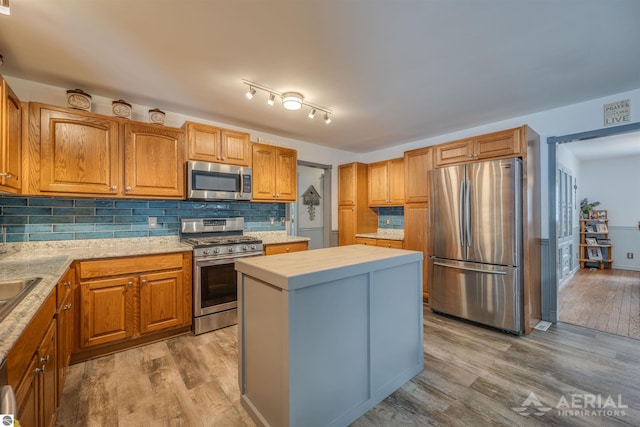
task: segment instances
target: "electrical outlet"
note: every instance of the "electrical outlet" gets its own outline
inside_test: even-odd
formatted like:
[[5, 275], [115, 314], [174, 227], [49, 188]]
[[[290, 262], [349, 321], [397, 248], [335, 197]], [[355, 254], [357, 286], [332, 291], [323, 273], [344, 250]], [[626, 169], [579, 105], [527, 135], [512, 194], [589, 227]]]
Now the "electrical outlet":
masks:
[[390, 225], [390, 219], [387, 218], [386, 221], [386, 225]]
[[630, 252], [628, 252], [627, 255], [627, 259], [632, 259], [634, 258], [634, 254]]
[[269, 221], [270, 225], [274, 225], [275, 219], [273, 217], [269, 217]]
[[151, 228], [157, 228], [157, 217], [148, 217], [148, 227]]

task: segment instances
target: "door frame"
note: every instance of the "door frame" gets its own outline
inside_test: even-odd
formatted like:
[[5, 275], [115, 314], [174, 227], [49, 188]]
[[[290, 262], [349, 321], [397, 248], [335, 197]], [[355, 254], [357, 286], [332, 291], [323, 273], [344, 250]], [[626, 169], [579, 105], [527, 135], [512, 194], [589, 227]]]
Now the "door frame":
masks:
[[[323, 191], [322, 198], [324, 199], [323, 204], [323, 247], [330, 247], [331, 229], [331, 177], [332, 165], [329, 165], [306, 161], [302, 160], [298, 160], [297, 165], [310, 167], [324, 169], [323, 184]], [[296, 235], [297, 233], [299, 221], [296, 221], [295, 225]], [[297, 212], [298, 217], [301, 212]]]
[[547, 137], [548, 151], [548, 197], [549, 215], [548, 219], [549, 229], [549, 250], [547, 256], [547, 263], [549, 271], [542, 283], [542, 319], [554, 323], [558, 322], [558, 274], [557, 253], [558, 249], [557, 226], [557, 190], [556, 175], [558, 166], [557, 161], [557, 148], [559, 144], [589, 140], [603, 137], [640, 131], [640, 122], [633, 123], [588, 131], [560, 136]]

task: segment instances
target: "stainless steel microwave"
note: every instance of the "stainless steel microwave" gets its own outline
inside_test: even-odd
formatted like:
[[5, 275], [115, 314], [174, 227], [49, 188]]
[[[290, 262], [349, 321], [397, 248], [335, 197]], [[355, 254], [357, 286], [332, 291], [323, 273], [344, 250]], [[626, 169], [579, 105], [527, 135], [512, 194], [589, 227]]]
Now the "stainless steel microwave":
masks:
[[252, 168], [246, 167], [213, 163], [197, 161], [189, 161], [187, 164], [187, 181], [188, 199], [197, 200], [251, 200], [252, 196]]

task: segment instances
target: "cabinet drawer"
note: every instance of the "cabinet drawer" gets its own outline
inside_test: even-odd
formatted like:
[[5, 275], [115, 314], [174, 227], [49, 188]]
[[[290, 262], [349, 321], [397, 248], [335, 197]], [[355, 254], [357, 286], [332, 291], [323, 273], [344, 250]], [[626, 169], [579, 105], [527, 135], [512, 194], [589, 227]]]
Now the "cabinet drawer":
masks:
[[264, 255], [271, 255], [288, 253], [308, 250], [308, 242], [301, 242], [278, 244], [272, 244], [264, 245]]
[[355, 240], [355, 244], [360, 244], [372, 246], [376, 246], [377, 244], [377, 239], [373, 238], [368, 238], [356, 237]]
[[396, 240], [378, 239], [377, 242], [377, 246], [391, 248], [403, 249], [403, 241]]
[[114, 276], [151, 271], [155, 271], [182, 268], [182, 263], [183, 257], [181, 253], [174, 253], [170, 254], [155, 255], [140, 257], [131, 257], [103, 260], [83, 261], [79, 263], [78, 270], [80, 279], [88, 279], [109, 276]]

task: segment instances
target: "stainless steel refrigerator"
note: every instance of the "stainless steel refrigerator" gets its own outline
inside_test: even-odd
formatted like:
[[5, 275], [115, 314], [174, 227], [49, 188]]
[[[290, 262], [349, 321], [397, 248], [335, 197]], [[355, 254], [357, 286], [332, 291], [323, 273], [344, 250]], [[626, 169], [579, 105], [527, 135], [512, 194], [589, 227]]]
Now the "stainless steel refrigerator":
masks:
[[433, 262], [432, 279], [429, 285], [429, 300], [432, 311], [444, 313], [516, 333], [523, 333], [522, 184], [522, 168], [520, 158], [481, 162], [436, 169], [432, 171], [431, 214], [432, 258]]

